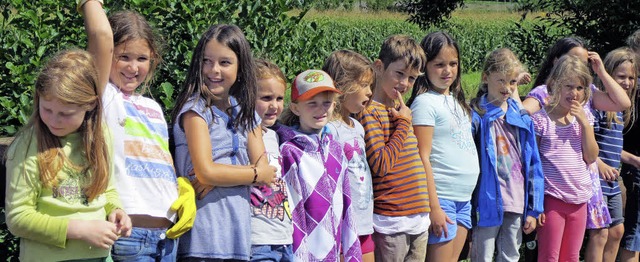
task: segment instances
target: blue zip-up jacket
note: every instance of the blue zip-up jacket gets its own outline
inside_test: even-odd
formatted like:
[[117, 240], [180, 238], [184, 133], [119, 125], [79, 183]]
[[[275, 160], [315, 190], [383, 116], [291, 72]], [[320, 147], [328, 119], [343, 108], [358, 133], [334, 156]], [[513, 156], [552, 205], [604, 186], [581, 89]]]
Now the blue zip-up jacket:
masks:
[[491, 126], [494, 121], [506, 113], [506, 123], [517, 127], [521, 153], [521, 158], [525, 181], [526, 193], [524, 197], [525, 205], [523, 212], [524, 219], [522, 221], [526, 221], [526, 216], [537, 218], [543, 211], [544, 187], [544, 179], [534, 129], [534, 125], [529, 115], [520, 113], [520, 108], [515, 100], [509, 98], [507, 112], [503, 112], [501, 108], [486, 102], [486, 94], [480, 100], [480, 106], [487, 111], [482, 117], [474, 109], [472, 121], [472, 130], [478, 151], [480, 166], [480, 174], [476, 188], [473, 195], [472, 202], [475, 213], [474, 221], [477, 226], [484, 227], [498, 226], [502, 224], [504, 212], [496, 163], [495, 135], [491, 131]]

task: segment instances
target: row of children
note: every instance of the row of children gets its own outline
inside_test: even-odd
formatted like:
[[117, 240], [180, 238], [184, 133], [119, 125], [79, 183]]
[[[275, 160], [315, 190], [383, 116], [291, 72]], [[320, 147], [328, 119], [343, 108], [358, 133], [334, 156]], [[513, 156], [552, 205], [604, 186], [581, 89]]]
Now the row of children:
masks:
[[[587, 221], [592, 234], [589, 252], [595, 259], [618, 247], [601, 241], [608, 232], [619, 232], [622, 219], [615, 183], [620, 158], [626, 163], [639, 163], [634, 145], [621, 151], [622, 126], [635, 126], [630, 105], [635, 99], [637, 68], [634, 54], [624, 48], [613, 52], [602, 62], [597, 53], [587, 52], [582, 43], [574, 38], [561, 39], [551, 50], [529, 97], [520, 104], [516, 86], [529, 76], [511, 51], [499, 48], [487, 57], [478, 94], [468, 105], [460, 85], [459, 47], [451, 37], [441, 31], [427, 35], [419, 45], [412, 38], [395, 35], [386, 39], [374, 63], [353, 51], [332, 52], [321, 70], [308, 70], [298, 75], [292, 85], [290, 106], [284, 110], [286, 79], [276, 65], [264, 60], [255, 61], [241, 29], [231, 25], [214, 25], [205, 32], [195, 48], [186, 80], [172, 116], [175, 155], [169, 154], [169, 132], [160, 105], [138, 94], [149, 82], [160, 59], [157, 40], [147, 22], [138, 14], [126, 11], [113, 13], [108, 20], [99, 1], [85, 0], [78, 4], [85, 17], [89, 53], [76, 50], [61, 52], [48, 63], [37, 79], [33, 115], [9, 150], [7, 160], [7, 222], [12, 233], [21, 238], [21, 261], [87, 259], [190, 261], [242, 260], [271, 261], [374, 261], [457, 261], [469, 229], [473, 228], [472, 261], [491, 261], [497, 246], [499, 259], [517, 261], [523, 231], [530, 234], [538, 225], [541, 261], [576, 261]], [[625, 250], [636, 256], [638, 233], [630, 232]], [[600, 187], [600, 173], [607, 202], [592, 190]], [[594, 87], [587, 63], [597, 75], [599, 90]], [[402, 95], [412, 90], [406, 106]]]

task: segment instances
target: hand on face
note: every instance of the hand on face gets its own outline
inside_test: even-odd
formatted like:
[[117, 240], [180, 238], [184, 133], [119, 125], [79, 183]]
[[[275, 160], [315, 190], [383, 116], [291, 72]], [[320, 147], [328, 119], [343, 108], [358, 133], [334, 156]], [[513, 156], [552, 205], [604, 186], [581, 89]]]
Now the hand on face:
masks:
[[579, 123], [585, 123], [587, 120], [586, 114], [583, 107], [583, 104], [577, 100], [573, 100], [571, 106], [570, 111], [569, 113], [577, 119]]
[[393, 118], [402, 117], [408, 119], [410, 122], [412, 119], [412, 112], [410, 108], [406, 106], [406, 105], [402, 96], [397, 90], [397, 98], [394, 103], [396, 106], [395, 108], [391, 108], [390, 111], [392, 115]]

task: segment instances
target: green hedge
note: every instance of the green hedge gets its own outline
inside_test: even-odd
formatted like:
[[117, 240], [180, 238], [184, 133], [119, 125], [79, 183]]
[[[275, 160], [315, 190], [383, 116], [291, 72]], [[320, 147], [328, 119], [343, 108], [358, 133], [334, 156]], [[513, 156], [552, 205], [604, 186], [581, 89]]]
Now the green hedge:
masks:
[[[514, 21], [488, 18], [483, 20], [459, 18], [455, 17], [440, 27], [422, 30], [417, 26], [399, 19], [362, 19], [346, 17], [334, 17], [303, 19], [306, 12], [289, 12], [299, 0], [237, 1], [196, 1], [158, 0], [154, 1], [134, 0], [107, 1], [108, 13], [112, 10], [133, 9], [144, 15], [165, 39], [164, 63], [159, 67], [152, 90], [152, 96], [165, 107], [165, 112], [169, 112], [173, 107], [174, 100], [185, 77], [192, 50], [201, 34], [213, 23], [235, 23], [244, 30], [256, 56], [270, 59], [280, 65], [291, 80], [296, 73], [309, 68], [319, 68], [328, 54], [335, 50], [347, 48], [360, 52], [372, 59], [376, 57], [382, 41], [391, 34], [408, 34], [419, 40], [430, 31], [446, 30], [456, 38], [461, 46], [462, 63], [466, 73], [480, 70], [485, 55], [496, 47], [511, 47], [529, 61], [537, 61], [544, 53], [547, 43], [536, 41], [535, 32], [527, 31], [531, 26], [516, 27]], [[31, 94], [35, 78], [46, 59], [59, 50], [73, 46], [81, 48], [87, 47], [81, 16], [75, 10], [74, 1], [41, 0], [37, 1], [9, 0], [0, 4], [2, 15], [0, 19], [0, 45], [3, 51], [0, 57], [0, 99], [0, 136], [13, 135], [28, 118], [32, 103]], [[536, 43], [536, 50], [522, 50], [521, 45], [529, 48]], [[511, 33], [518, 30], [520, 34]]]
[[[455, 17], [440, 27], [422, 30], [417, 26], [399, 19], [361, 19], [350, 17], [339, 17], [303, 19], [306, 11], [289, 13], [299, 0], [237, 1], [216, 0], [198, 1], [158, 0], [153, 1], [137, 0], [107, 0], [107, 11], [133, 9], [145, 16], [164, 38], [165, 47], [164, 60], [156, 75], [151, 95], [163, 105], [166, 112], [170, 112], [185, 76], [192, 52], [200, 36], [212, 23], [234, 23], [243, 28], [256, 56], [271, 59], [282, 67], [289, 80], [297, 73], [309, 68], [320, 68], [325, 58], [333, 51], [339, 49], [352, 49], [372, 59], [376, 58], [381, 42], [390, 35], [399, 33], [411, 35], [418, 41], [429, 32], [437, 30], [446, 30], [457, 39], [461, 47], [462, 63], [466, 72], [480, 71], [485, 54], [498, 47], [511, 47], [527, 62], [537, 64], [549, 43], [559, 32], [551, 30], [547, 27], [528, 23], [517, 24], [503, 19], [474, 20]], [[36, 1], [16, 0], [5, 0], [0, 3], [0, 94], [0, 137], [13, 135], [27, 121], [32, 104], [32, 89], [39, 70], [48, 57], [60, 50], [71, 47], [86, 48], [86, 40], [82, 19], [75, 9], [74, 1], [40, 0]], [[0, 260], [16, 259], [17, 242], [6, 230], [6, 226], [0, 220]], [[476, 87], [472, 83], [464, 87], [471, 90]]]

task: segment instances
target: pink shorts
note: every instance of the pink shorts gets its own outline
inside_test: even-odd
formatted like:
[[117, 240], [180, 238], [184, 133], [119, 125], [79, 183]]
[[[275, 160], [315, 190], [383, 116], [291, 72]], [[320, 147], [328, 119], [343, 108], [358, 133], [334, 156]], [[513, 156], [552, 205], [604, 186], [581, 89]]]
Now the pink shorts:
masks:
[[375, 244], [373, 240], [372, 235], [362, 235], [364, 236], [359, 236], [359, 240], [361, 245], [361, 250], [363, 254], [374, 252], [375, 246]]

